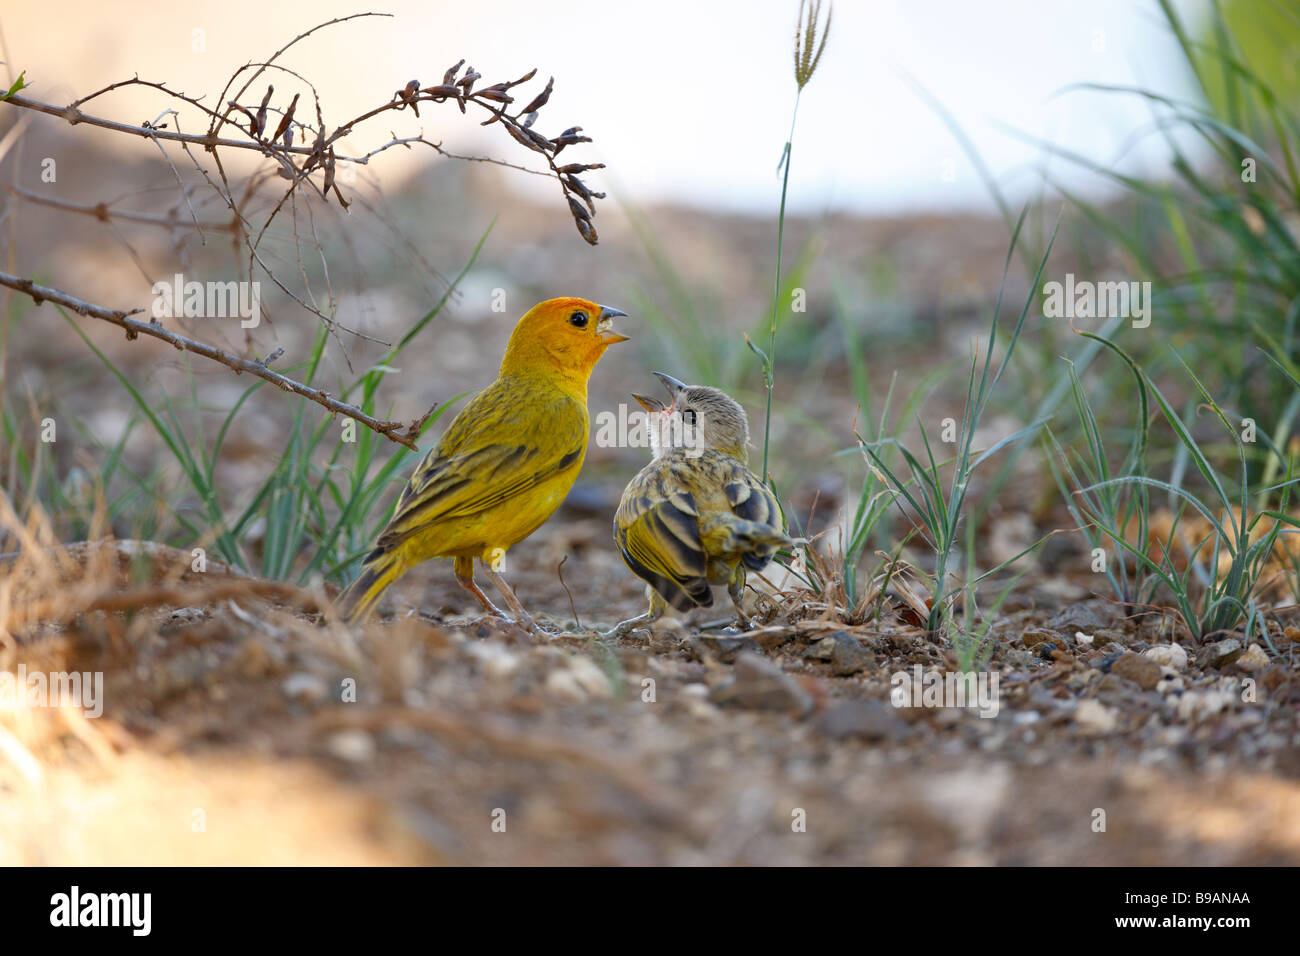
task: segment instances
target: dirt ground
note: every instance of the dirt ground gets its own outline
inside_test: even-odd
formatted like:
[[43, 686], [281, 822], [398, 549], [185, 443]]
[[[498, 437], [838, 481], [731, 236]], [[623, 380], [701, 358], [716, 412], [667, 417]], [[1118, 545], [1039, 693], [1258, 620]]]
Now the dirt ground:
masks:
[[548, 632], [536, 634], [475, 617], [445, 567], [435, 564], [391, 603], [396, 613], [355, 635], [314, 612], [320, 594], [285, 590], [270, 600], [250, 581], [211, 567], [206, 575], [167, 571], [188, 564], [188, 553], [153, 549], [153, 581], [129, 580], [131, 544], [109, 544], [74, 551], [101, 578], [114, 559], [122, 571], [116, 600], [132, 612], [93, 611], [35, 628], [4, 656], [34, 669], [105, 672], [104, 716], [91, 721], [74, 709], [0, 711], [0, 862], [8, 864], [442, 863], [447, 864], [1294, 864], [1300, 861], [1300, 757], [1294, 641], [1285, 660], [1260, 662], [1259, 651], [1207, 641], [1162, 667], [1142, 653], [1157, 645], [1159, 624], [1136, 624], [1064, 580], [1045, 578], [1002, 618], [991, 668], [1001, 679], [995, 717], [974, 708], [893, 707], [896, 673], [952, 669], [953, 661], [899, 610], [856, 628], [759, 602], [763, 623], [744, 635], [672, 623], [610, 644], [575, 626], [551, 556], [569, 550], [564, 576], [584, 625], [607, 625], [640, 609], [639, 588], [607, 566], [606, 551], [579, 547], [575, 536], [601, 534], [600, 522], [580, 521], [529, 541], [511, 575]]

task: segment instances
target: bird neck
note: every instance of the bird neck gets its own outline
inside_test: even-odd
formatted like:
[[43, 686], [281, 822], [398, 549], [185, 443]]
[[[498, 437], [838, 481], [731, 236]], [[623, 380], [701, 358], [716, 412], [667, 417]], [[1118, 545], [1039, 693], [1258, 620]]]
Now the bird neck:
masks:
[[499, 372], [499, 378], [513, 378], [558, 389], [586, 406], [588, 381], [595, 363], [585, 361], [585, 356], [577, 356], [565, 349], [555, 350], [537, 342], [525, 340], [519, 341], [512, 337], [507, 347]]

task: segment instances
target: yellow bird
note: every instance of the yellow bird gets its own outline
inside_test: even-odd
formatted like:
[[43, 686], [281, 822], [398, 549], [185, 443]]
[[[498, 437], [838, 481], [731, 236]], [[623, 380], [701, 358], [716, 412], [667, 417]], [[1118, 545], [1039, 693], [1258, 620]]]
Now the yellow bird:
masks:
[[506, 618], [473, 581], [473, 560], [478, 557], [519, 621], [531, 627], [531, 620], [498, 572], [508, 549], [537, 530], [561, 504], [574, 483], [585, 459], [589, 429], [587, 385], [591, 372], [609, 345], [629, 338], [612, 330], [612, 318], [627, 314], [581, 298], [565, 297], [540, 302], [519, 320], [509, 340], [497, 379], [461, 409], [435, 447], [419, 463], [396, 503], [395, 513], [362, 563], [361, 574], [341, 593], [338, 604], [345, 620], [361, 619], [371, 611], [385, 589], [412, 567], [431, 558], [453, 558], [456, 578], [491, 615]]
[[687, 386], [664, 373], [655, 372], [670, 392], [670, 404], [638, 395], [633, 396], [647, 412], [654, 459], [634, 477], [625, 490], [614, 520], [615, 540], [628, 567], [650, 586], [648, 613], [621, 623], [604, 636], [617, 638], [637, 626], [656, 621], [670, 605], [681, 611], [714, 603], [710, 585], [725, 583], [739, 616], [738, 625], [746, 630], [750, 624], [741, 604], [747, 570], [762, 571], [778, 550], [796, 544], [784, 532], [778, 501], [760, 479], [748, 470], [748, 423], [743, 407], [720, 390], [705, 386]]

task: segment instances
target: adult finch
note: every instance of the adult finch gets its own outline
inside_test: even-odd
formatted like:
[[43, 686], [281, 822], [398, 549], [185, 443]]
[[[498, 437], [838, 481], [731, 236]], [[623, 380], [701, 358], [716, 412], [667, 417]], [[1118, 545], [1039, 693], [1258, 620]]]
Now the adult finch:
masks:
[[361, 572], [338, 599], [345, 620], [361, 619], [373, 609], [383, 591], [413, 566], [433, 558], [453, 558], [456, 578], [492, 616], [506, 617], [473, 581], [473, 560], [479, 558], [519, 622], [531, 626], [531, 619], [498, 572], [509, 548], [538, 529], [560, 505], [574, 483], [585, 459], [589, 428], [587, 389], [590, 374], [608, 346], [628, 338], [612, 330], [612, 318], [627, 314], [581, 298], [565, 297], [540, 302], [519, 320], [509, 340], [497, 379], [461, 409], [435, 447], [419, 463], [399, 498], [393, 515], [362, 564]]

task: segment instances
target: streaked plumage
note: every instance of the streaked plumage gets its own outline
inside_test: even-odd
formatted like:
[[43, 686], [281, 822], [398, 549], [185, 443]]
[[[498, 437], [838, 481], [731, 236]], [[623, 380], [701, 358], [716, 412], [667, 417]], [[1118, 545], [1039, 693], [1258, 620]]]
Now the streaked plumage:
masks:
[[538, 304], [519, 321], [508, 344], [498, 378], [460, 411], [440, 440], [415, 469], [375, 547], [363, 561], [361, 574], [338, 599], [345, 619], [354, 620], [368, 614], [388, 586], [414, 565], [433, 558], [453, 558], [456, 578], [492, 614], [501, 615], [473, 581], [473, 560], [479, 557], [518, 618], [528, 617], [497, 573], [508, 549], [540, 527], [563, 501], [584, 464], [588, 437], [587, 384], [591, 371], [609, 345], [627, 338], [610, 330], [611, 317], [626, 314], [580, 298], [560, 298]]
[[625, 490], [614, 520], [615, 540], [628, 567], [652, 588], [648, 613], [620, 624], [611, 634], [625, 634], [631, 627], [657, 619], [670, 605], [681, 611], [713, 605], [710, 584], [726, 584], [744, 627], [748, 623], [740, 603], [747, 570], [762, 571], [777, 551], [794, 543], [783, 531], [783, 520], [776, 498], [747, 467], [748, 424], [743, 409], [722, 391], [704, 386], [689, 387], [659, 372], [673, 399], [670, 405], [635, 395], [650, 415], [655, 458], [634, 477]]

